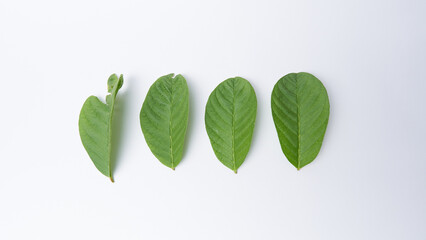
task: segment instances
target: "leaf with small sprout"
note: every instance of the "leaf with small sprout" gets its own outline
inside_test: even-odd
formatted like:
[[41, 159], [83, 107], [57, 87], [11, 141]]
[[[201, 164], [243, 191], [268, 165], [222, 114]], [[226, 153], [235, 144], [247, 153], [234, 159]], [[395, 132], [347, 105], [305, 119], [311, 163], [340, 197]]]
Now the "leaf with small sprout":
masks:
[[98, 170], [113, 181], [111, 165], [111, 151], [112, 129], [112, 118], [114, 110], [114, 105], [118, 91], [122, 87], [123, 81], [123, 74], [118, 78], [116, 74], [112, 74], [108, 80], [108, 91], [110, 94], [106, 96], [106, 103], [101, 102], [96, 96], [90, 96], [85, 102], [81, 110], [79, 118], [79, 131], [82, 143], [92, 161]]

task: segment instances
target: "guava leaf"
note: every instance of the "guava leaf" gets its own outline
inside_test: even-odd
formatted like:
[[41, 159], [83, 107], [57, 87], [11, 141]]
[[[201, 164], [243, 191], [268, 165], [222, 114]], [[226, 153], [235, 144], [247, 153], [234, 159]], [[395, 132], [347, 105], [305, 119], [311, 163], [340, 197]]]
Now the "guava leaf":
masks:
[[206, 128], [212, 147], [217, 158], [227, 167], [237, 173], [237, 169], [242, 165], [248, 153], [251, 143], [255, 123], [257, 108], [257, 101], [255, 91], [248, 81], [240, 77], [236, 77], [225, 80], [216, 87], [209, 97], [206, 107], [205, 116], [205, 122]]
[[174, 74], [169, 74], [161, 77], [153, 83], [147, 94], [140, 113], [140, 124], [146, 141], [151, 151], [158, 160], [166, 166], [174, 169], [181, 161], [183, 154], [184, 142], [188, 123], [189, 103], [189, 93], [187, 84], [185, 78], [181, 75], [174, 76]]
[[89, 156], [98, 170], [113, 181], [111, 166], [111, 146], [112, 120], [114, 105], [118, 91], [122, 87], [123, 81], [123, 74], [118, 78], [116, 74], [112, 74], [109, 78], [107, 83], [109, 95], [106, 96], [106, 104], [102, 102], [95, 96], [90, 96], [84, 103], [79, 116], [79, 130], [81, 141]]
[[298, 170], [310, 163], [315, 159], [320, 150], [328, 123], [330, 106], [327, 92], [321, 81], [311, 74], [303, 72], [299, 73], [291, 73], [286, 75], [279, 80], [274, 87], [271, 99], [272, 114], [280, 143], [283, 152], [291, 164], [295, 166]]

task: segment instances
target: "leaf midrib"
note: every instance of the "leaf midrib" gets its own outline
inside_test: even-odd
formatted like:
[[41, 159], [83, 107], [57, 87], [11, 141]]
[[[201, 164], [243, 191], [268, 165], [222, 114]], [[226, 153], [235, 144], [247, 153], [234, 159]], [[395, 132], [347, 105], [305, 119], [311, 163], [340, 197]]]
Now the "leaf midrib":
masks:
[[170, 140], [170, 148], [171, 166], [172, 170], [175, 170], [174, 162], [173, 151], [173, 146], [172, 129], [172, 121], [173, 99], [173, 78], [171, 78], [170, 83], [170, 90], [171, 98], [169, 107], [170, 113], [169, 126], [169, 130], [170, 136], [169, 134]]
[[114, 182], [114, 180], [112, 176], [111, 163], [111, 159], [112, 149], [111, 145], [112, 137], [112, 124], [114, 105], [116, 97], [116, 89], [118, 85], [117, 84], [114, 88], [114, 91], [111, 93], [112, 97], [111, 105], [110, 107], [108, 127], [108, 163], [109, 175], [111, 182]]
[[300, 170], [301, 160], [300, 161], [301, 151], [301, 145], [300, 122], [300, 114], [298, 94], [298, 83], [297, 74], [296, 77], [296, 82], [295, 87], [296, 85], [296, 92], [295, 90], [296, 96], [296, 102], [297, 116], [297, 120], [298, 129], [297, 131], [298, 141], [297, 148], [298, 146], [297, 155], [297, 170]]
[[109, 175], [111, 182], [115, 182], [114, 181], [112, 174], [111, 163], [112, 156], [111, 158], [112, 152], [112, 126], [113, 114], [116, 97], [120, 83], [121, 76], [120, 76], [113, 89], [110, 94], [112, 98], [110, 108], [108, 125], [108, 154], [108, 163]]
[[232, 82], [231, 80], [233, 92], [233, 96], [232, 113], [232, 149], [233, 167], [234, 172], [237, 173], [236, 163], [235, 154], [235, 134], [235, 98], [235, 83], [236, 79], [235, 78]]

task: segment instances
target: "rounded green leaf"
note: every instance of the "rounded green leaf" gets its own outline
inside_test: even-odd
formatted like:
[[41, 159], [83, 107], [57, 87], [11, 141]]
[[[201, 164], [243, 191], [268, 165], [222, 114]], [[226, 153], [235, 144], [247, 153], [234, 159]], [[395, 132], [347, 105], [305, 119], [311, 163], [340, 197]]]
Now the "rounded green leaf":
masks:
[[291, 73], [286, 75], [279, 80], [274, 87], [272, 94], [271, 101], [272, 113], [282, 150], [289, 161], [298, 169], [302, 168], [314, 160], [319, 153], [327, 126], [329, 117], [329, 101], [327, 92], [321, 81], [311, 74], [302, 72], [300, 73]]
[[245, 159], [250, 147], [255, 123], [257, 107], [257, 101], [254, 89], [248, 81], [240, 77], [234, 77], [226, 80], [219, 84], [209, 97], [206, 107], [205, 118], [206, 129], [216, 157], [226, 166], [237, 173], [237, 169], [241, 166]]
[[116, 96], [123, 83], [123, 75], [121, 75], [119, 79], [116, 74], [112, 74], [108, 80], [108, 91], [110, 94], [106, 96], [106, 104], [102, 102], [95, 96], [90, 96], [84, 103], [79, 116], [79, 131], [82, 143], [92, 161], [98, 170], [113, 181], [111, 166], [111, 156], [112, 118]]
[[185, 78], [181, 75], [174, 76], [174, 74], [169, 74], [158, 79], [150, 88], [143, 104], [140, 114], [140, 123], [146, 141], [151, 151], [160, 162], [174, 170], [181, 160], [183, 155], [184, 141], [188, 122], [189, 104], [189, 100], [188, 87]]

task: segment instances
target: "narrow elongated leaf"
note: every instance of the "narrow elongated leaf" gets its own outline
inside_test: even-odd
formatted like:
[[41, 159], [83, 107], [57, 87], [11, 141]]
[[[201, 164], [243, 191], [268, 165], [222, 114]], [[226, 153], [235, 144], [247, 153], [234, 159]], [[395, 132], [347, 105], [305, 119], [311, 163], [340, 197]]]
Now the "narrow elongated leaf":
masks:
[[113, 73], [108, 80], [108, 91], [110, 94], [106, 96], [106, 104], [102, 102], [95, 96], [90, 96], [85, 102], [81, 110], [79, 118], [79, 130], [82, 143], [88, 154], [98, 170], [113, 181], [111, 166], [111, 148], [112, 118], [116, 96], [123, 83], [123, 74], [119, 78]]
[[308, 73], [300, 72], [302, 73], [291, 73], [286, 75], [279, 80], [274, 87], [271, 99], [272, 113], [282, 150], [287, 158], [298, 170], [313, 161], [319, 153], [327, 126], [329, 117], [329, 101], [326, 89], [321, 82], [314, 76]]
[[143, 104], [140, 114], [140, 123], [146, 141], [149, 147], [152, 152], [160, 162], [174, 170], [176, 166], [180, 163], [183, 153], [184, 141], [188, 122], [189, 104], [189, 98], [188, 87], [185, 79], [181, 74], [174, 77], [173, 73], [159, 78], [150, 88]]
[[254, 89], [248, 81], [240, 77], [234, 77], [226, 80], [219, 84], [209, 97], [206, 107], [205, 119], [206, 129], [212, 146], [216, 156], [223, 164], [232, 170], [237, 174], [237, 169], [241, 166], [245, 159], [250, 147], [255, 123], [257, 108], [257, 101]]

